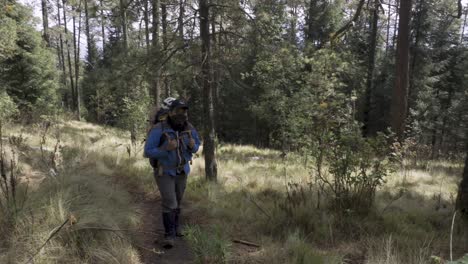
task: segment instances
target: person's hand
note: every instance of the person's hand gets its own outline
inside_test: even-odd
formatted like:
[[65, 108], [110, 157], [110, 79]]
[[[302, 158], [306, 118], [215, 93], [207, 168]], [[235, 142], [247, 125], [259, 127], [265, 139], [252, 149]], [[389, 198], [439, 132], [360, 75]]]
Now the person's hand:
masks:
[[168, 143], [166, 147], [166, 150], [171, 151], [177, 149], [178, 143], [176, 139], [169, 139]]
[[194, 148], [195, 144], [195, 140], [192, 138], [190, 138], [188, 145], [189, 148], [192, 149]]

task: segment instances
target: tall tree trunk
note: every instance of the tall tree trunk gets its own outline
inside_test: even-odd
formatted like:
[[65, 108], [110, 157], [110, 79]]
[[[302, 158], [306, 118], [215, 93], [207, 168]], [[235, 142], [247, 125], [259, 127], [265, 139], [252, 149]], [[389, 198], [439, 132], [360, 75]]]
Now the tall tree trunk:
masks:
[[[445, 103], [442, 104], [441, 115], [442, 113], [442, 118], [441, 131], [439, 145], [439, 150], [442, 150], [443, 153], [446, 153], [447, 149], [445, 148], [444, 148], [446, 133], [447, 135], [447, 124], [449, 121], [449, 110], [452, 105], [452, 101], [454, 93], [454, 86], [449, 84], [448, 91], [447, 100], [446, 98]], [[453, 82], [448, 82], [451, 83], [455, 83]]]
[[317, 0], [310, 0], [307, 12], [308, 12], [307, 17], [307, 23], [306, 32], [305, 32], [307, 44], [311, 44], [309, 43], [315, 44], [314, 41], [314, 30], [315, 28], [313, 24], [314, 19], [316, 19], [314, 13], [314, 9], [316, 1]]
[[93, 36], [90, 31], [89, 19], [88, 1], [90, 0], [84, 0], [85, 22], [85, 31], [87, 42], [87, 48], [88, 52], [87, 57], [87, 69], [88, 71], [92, 69], [97, 60], [97, 55], [95, 52], [95, 46], [93, 38]]
[[[431, 154], [430, 159], [432, 160], [436, 159], [438, 155], [437, 144], [437, 139], [438, 131], [436, 127], [435, 127], [432, 129], [431, 132]], [[436, 119], [435, 117], [433, 122], [434, 122], [438, 121], [437, 120], [437, 117]], [[437, 125], [434, 123], [434, 126], [435, 126]]]
[[386, 38], [385, 56], [386, 57], [387, 57], [389, 46], [390, 27], [391, 21], [391, 0], [388, 0], [388, 4], [387, 9], [388, 7], [387, 14], [387, 21]]
[[121, 22], [123, 43], [125, 52], [127, 52], [128, 48], [128, 44], [127, 21], [127, 1], [125, 0], [121, 0], [119, 1], [121, 16]]
[[72, 67], [70, 51], [70, 45], [69, 41], [66, 14], [66, 0], [62, 0], [63, 15], [64, 23], [65, 38], [65, 42], [67, 49], [67, 53], [69, 77], [71, 86], [72, 104], [72, 110], [76, 112], [76, 93], [73, 76], [72, 71]]
[[41, 0], [42, 15], [43, 29], [43, 37], [46, 42], [48, 47], [50, 47], [50, 39], [48, 21], [48, 13], [47, 0]]
[[[439, 115], [434, 114], [432, 118], [431, 122], [433, 126], [431, 130], [431, 154], [430, 158], [431, 160], [435, 159], [438, 155], [437, 144], [437, 139], [439, 127], [438, 123], [439, 117]], [[437, 89], [434, 95], [435, 101], [439, 101], [440, 91], [441, 90]]]
[[468, 11], [468, 4], [467, 7], [465, 9], [465, 13], [464, 20], [462, 28], [462, 30], [460, 38], [460, 43], [463, 43], [464, 39], [465, 30], [466, 26]]
[[100, 0], [100, 12], [101, 26], [102, 44], [103, 50], [103, 54], [105, 54], [106, 39], [105, 34], [105, 24], [104, 13], [103, 0]]
[[[395, 19], [393, 27], [392, 47], [394, 48], [395, 47], [395, 43], [397, 38], [397, 34], [398, 24], [400, 10], [399, 8], [399, 4], [401, 0], [396, 0], [395, 3]], [[402, 0], [404, 1], [406, 0]]]
[[150, 43], [149, 24], [149, 8], [148, 1], [150, 0], [144, 0], [144, 14], [145, 32], [145, 40], [147, 53], [149, 56], [150, 50]]
[[462, 180], [459, 186], [458, 194], [456, 202], [456, 209], [461, 211], [464, 215], [466, 217], [468, 217], [468, 130], [466, 133], [465, 152], [466, 158], [465, 156], [465, 161], [463, 173]]
[[[58, 50], [59, 48], [59, 55], [58, 53], [60, 65], [62, 69], [62, 81], [65, 88], [66, 90], [67, 86], [67, 78], [65, 62], [64, 54], [63, 39], [61, 29], [61, 23], [60, 4], [60, 0], [57, 0], [57, 19], [59, 30], [60, 28], [59, 35], [59, 45]], [[68, 96], [65, 96], [64, 100], [66, 105], [68, 109], [72, 108], [68, 100]]]
[[152, 11], [153, 15], [152, 41], [152, 47], [154, 59], [154, 66], [156, 70], [153, 74], [153, 89], [152, 93], [155, 107], [158, 108], [160, 107], [161, 96], [160, 79], [161, 71], [160, 66], [160, 58], [156, 58], [156, 56], [160, 56], [159, 30], [160, 16], [160, 0], [153, 0], [153, 7]]
[[215, 154], [215, 139], [214, 116], [213, 96], [211, 82], [212, 78], [211, 74], [210, 55], [210, 40], [209, 5], [208, 0], [199, 0], [200, 22], [200, 33], [202, 44], [202, 66], [203, 88], [204, 132], [204, 146], [203, 150], [205, 158], [205, 171], [207, 180], [212, 181], [217, 181], [217, 164]]
[[[81, 104], [80, 95], [79, 78], [79, 74], [80, 66], [79, 68], [80, 60], [80, 47], [81, 25], [81, 0], [80, 0], [78, 8], [73, 14], [73, 30], [74, 48], [75, 78], [76, 104], [76, 111], [77, 119], [81, 121]], [[78, 11], [78, 31], [76, 34], [76, 17]]]
[[167, 30], [167, 6], [166, 1], [168, 0], [163, 0], [163, 2], [161, 4], [161, 12], [162, 30], [162, 39], [163, 49], [166, 51], [168, 45]]
[[[216, 22], [217, 14], [216, 10], [212, 9], [211, 12], [211, 21], [210, 19], [211, 27], [211, 37], [212, 45], [210, 45], [212, 50], [211, 55], [211, 64], [217, 65], [219, 63], [220, 53], [217, 36], [219, 38], [221, 34], [217, 34], [216, 29]], [[220, 122], [219, 115], [219, 86], [219, 75], [220, 77], [219, 67], [215, 67], [211, 66], [212, 77], [212, 92], [214, 109], [217, 109], [218, 111], [214, 113], [214, 121], [216, 127], [219, 120]]]
[[409, 29], [411, 9], [411, 0], [402, 0], [399, 13], [400, 13], [397, 48], [396, 69], [396, 74], [395, 83], [392, 95], [391, 114], [391, 126], [400, 141], [404, 139], [405, 125], [405, 121], [407, 114], [407, 103], [409, 79]]
[[291, 12], [290, 10], [292, 17], [290, 23], [290, 28], [289, 37], [290, 43], [294, 46], [298, 45], [297, 44], [296, 37], [296, 26], [297, 10], [297, 6], [294, 5], [291, 9]]
[[417, 8], [417, 18], [415, 27], [415, 41], [413, 46], [411, 49], [411, 62], [409, 70], [410, 76], [409, 74], [410, 81], [409, 79], [408, 102], [407, 108], [408, 114], [411, 107], [415, 104], [417, 93], [415, 90], [415, 79], [416, 77], [414, 73], [418, 62], [419, 54], [419, 50], [418, 52], [421, 36], [421, 23], [422, 17], [425, 11], [425, 6], [424, 0], [419, 0]]
[[370, 118], [372, 98], [373, 84], [375, 64], [376, 50], [377, 43], [378, 23], [379, 16], [378, 9], [380, 4], [380, 0], [374, 0], [372, 11], [372, 19], [370, 24], [371, 32], [369, 40], [369, 52], [367, 72], [366, 89], [365, 96], [364, 117], [363, 136], [367, 137], [369, 134]]
[[178, 31], [180, 39], [183, 41], [184, 37], [184, 25], [185, 7], [185, 1], [187, 0], [180, 0], [179, 7], [178, 27]]
[[[167, 52], [168, 46], [167, 26], [168, 21], [167, 20], [167, 6], [166, 1], [168, 0], [164, 0], [161, 4], [161, 9], [162, 29], [162, 40], [163, 48], [164, 52]], [[164, 88], [166, 97], [169, 97], [171, 93], [170, 90], [169, 81], [167, 77], [168, 76], [165, 76], [163, 81], [164, 85]], [[163, 67], [162, 71], [164, 72], [165, 70]]]

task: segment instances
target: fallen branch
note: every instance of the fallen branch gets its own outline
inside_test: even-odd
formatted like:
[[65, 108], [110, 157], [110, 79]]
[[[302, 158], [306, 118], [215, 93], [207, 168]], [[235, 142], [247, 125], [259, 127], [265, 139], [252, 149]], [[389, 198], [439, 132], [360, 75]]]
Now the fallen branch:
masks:
[[40, 252], [45, 246], [60, 230], [69, 222], [69, 218], [68, 218], [54, 231], [53, 231], [46, 241], [43, 244], [36, 252], [26, 263], [32, 263], [32, 261]]
[[255, 244], [255, 243], [242, 240], [234, 239], [233, 238], [232, 242], [245, 245], [253, 247], [259, 248], [262, 247], [258, 244]]

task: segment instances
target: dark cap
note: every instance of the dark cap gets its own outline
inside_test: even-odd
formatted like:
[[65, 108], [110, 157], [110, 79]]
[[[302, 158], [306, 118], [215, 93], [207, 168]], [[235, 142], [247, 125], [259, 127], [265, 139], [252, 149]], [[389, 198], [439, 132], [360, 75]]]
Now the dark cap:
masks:
[[173, 110], [178, 108], [189, 109], [188, 104], [184, 101], [186, 100], [179, 99], [177, 99], [173, 101], [170, 106], [170, 110]]

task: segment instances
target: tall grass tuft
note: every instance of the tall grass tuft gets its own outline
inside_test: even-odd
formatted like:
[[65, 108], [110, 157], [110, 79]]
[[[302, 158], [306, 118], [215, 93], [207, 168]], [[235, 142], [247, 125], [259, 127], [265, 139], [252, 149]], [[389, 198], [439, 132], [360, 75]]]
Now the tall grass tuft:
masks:
[[229, 256], [230, 242], [223, 237], [220, 227], [216, 227], [204, 229], [196, 225], [187, 226], [185, 230], [187, 239], [195, 255], [197, 263], [204, 264], [216, 264], [227, 263]]
[[[16, 210], [14, 225], [5, 225], [5, 214], [0, 213], [0, 263], [24, 263], [30, 260], [34, 263], [122, 263], [137, 264], [142, 263], [131, 230], [136, 230], [140, 222], [140, 214], [125, 186], [119, 183], [119, 179], [127, 176], [119, 173], [118, 163], [130, 166], [124, 157], [125, 152], [118, 149], [122, 141], [115, 131], [105, 131], [101, 128], [83, 123], [59, 123], [57, 127], [63, 140], [57, 140], [57, 134], [43, 133], [41, 135], [27, 134], [30, 146], [22, 147], [18, 165], [27, 169], [19, 169], [13, 178], [27, 182], [31, 179], [36, 180], [22, 210]], [[22, 184], [13, 186], [8, 175], [9, 193], [23, 194]], [[64, 161], [59, 165], [56, 153], [59, 148], [61, 149], [60, 158]], [[82, 144], [90, 141], [89, 136], [95, 137], [94, 145]], [[49, 173], [50, 167], [54, 169], [54, 175]], [[45, 160], [53, 162], [44, 162], [44, 157], [51, 157]], [[10, 232], [3, 232], [7, 226]], [[112, 146], [104, 150], [102, 146]], [[36, 179], [37, 174], [42, 176]]]

